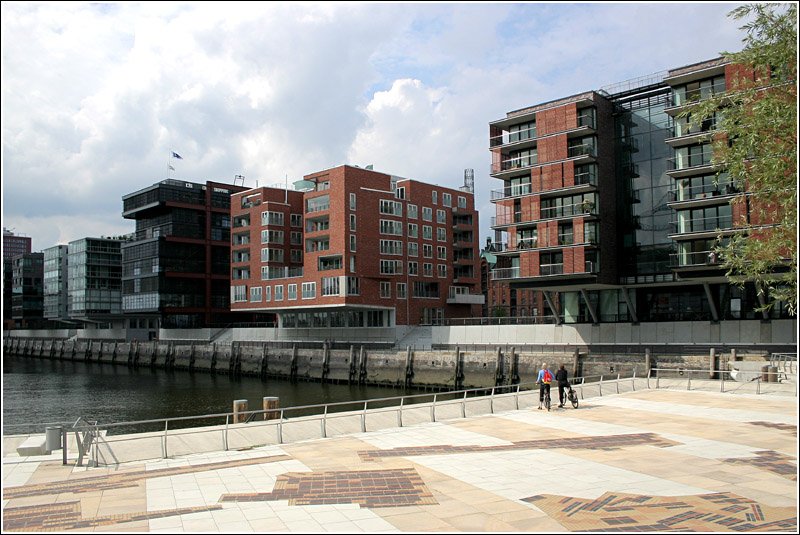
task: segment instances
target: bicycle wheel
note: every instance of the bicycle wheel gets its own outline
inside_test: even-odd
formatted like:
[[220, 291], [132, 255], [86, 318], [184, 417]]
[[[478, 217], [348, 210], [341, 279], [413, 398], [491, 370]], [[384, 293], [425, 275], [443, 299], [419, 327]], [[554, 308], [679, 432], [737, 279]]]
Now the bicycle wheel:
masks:
[[577, 409], [579, 405], [579, 402], [576, 393], [573, 392], [569, 397], [573, 407]]
[[545, 404], [547, 411], [550, 411], [551, 409], [551, 401], [549, 392], [548, 391], [545, 395]]

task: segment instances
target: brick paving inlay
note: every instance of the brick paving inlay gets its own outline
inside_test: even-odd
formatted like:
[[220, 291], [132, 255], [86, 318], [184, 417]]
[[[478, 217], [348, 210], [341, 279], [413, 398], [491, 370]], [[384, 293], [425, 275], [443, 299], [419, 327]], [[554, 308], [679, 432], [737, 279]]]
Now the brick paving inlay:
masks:
[[731, 493], [716, 493], [692, 496], [653, 496], [606, 492], [595, 500], [553, 495], [536, 495], [522, 500], [534, 505], [571, 531], [624, 532], [681, 531], [707, 532], [712, 531], [797, 531], [796, 509], [789, 507], [769, 507]]
[[764, 450], [755, 452], [758, 457], [754, 458], [733, 458], [721, 459], [724, 463], [745, 465], [757, 467], [779, 475], [785, 478], [793, 481], [797, 481], [797, 464], [794, 458], [772, 450]]
[[577, 449], [610, 450], [633, 446], [644, 445], [663, 447], [675, 446], [679, 443], [666, 439], [654, 433], [638, 433], [602, 436], [587, 436], [567, 438], [519, 441], [508, 445], [481, 446], [475, 445], [462, 446], [444, 445], [393, 448], [384, 450], [363, 450], [358, 452], [360, 457], [364, 461], [373, 461], [382, 458], [405, 456], [438, 455], [469, 453], [480, 453], [513, 450], [530, 449]]
[[81, 518], [81, 506], [79, 501], [64, 502], [48, 505], [37, 505], [9, 508], [3, 509], [3, 531], [50, 531], [83, 530], [129, 522], [146, 521], [151, 519], [202, 512], [218, 510], [222, 509], [222, 505], [215, 505], [190, 507], [168, 510], [110, 515], [87, 518]]
[[36, 496], [59, 494], [64, 492], [83, 493], [134, 487], [144, 480], [152, 478], [164, 477], [222, 469], [227, 468], [291, 460], [291, 456], [283, 455], [227, 461], [197, 465], [150, 470], [140, 470], [110, 475], [78, 478], [70, 480], [10, 487], [3, 490], [4, 499], [9, 499]]
[[429, 491], [418, 473], [412, 468], [406, 469], [296, 473], [279, 475], [272, 492], [258, 493], [225, 494], [220, 498], [221, 502], [236, 502], [288, 500], [290, 505], [357, 504], [367, 508], [388, 507], [396, 507], [412, 505], [434, 505], [438, 503]]
[[759, 426], [776, 429], [788, 432], [793, 436], [798, 437], [798, 432], [797, 425], [793, 425], [781, 423], [761, 421], [751, 421], [753, 422], [748, 422], [749, 424]]

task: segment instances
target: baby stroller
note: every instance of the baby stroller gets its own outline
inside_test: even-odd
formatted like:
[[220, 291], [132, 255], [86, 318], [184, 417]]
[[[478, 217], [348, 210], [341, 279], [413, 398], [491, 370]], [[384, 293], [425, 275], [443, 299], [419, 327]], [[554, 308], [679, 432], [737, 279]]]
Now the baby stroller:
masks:
[[569, 382], [566, 386], [567, 390], [566, 395], [568, 401], [571, 402], [572, 406], [577, 409], [579, 405], [579, 402], [577, 394]]

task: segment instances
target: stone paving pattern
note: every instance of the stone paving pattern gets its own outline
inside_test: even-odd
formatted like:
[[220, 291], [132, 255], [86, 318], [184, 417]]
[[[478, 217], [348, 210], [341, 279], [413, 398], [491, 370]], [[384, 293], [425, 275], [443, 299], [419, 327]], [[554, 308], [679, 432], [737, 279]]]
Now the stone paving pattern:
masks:
[[579, 409], [566, 408], [545, 412], [528, 406], [514, 411], [295, 443], [91, 468], [61, 465], [60, 451], [46, 457], [20, 457], [6, 450], [3, 460], [3, 531], [247, 532], [358, 533], [441, 531], [543, 532], [586, 531], [748, 531], [797, 532], [797, 398], [792, 396], [737, 394], [667, 390], [646, 390], [583, 400]]

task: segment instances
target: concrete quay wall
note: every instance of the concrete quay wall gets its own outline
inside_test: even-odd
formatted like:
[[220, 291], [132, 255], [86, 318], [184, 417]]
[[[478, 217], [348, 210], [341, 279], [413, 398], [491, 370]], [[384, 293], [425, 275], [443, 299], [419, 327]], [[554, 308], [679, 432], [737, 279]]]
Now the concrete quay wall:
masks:
[[249, 342], [224, 344], [190, 343], [180, 344], [174, 341], [114, 342], [90, 340], [39, 339], [7, 337], [3, 341], [4, 352], [28, 357], [93, 362], [162, 369], [313, 381], [358, 384], [444, 388], [479, 388], [534, 381], [543, 361], [553, 370], [563, 364], [571, 376], [644, 376], [652, 368], [708, 370], [725, 369], [732, 360], [768, 360], [768, 353], [723, 352], [714, 350], [681, 355], [653, 354], [643, 349], [637, 354], [581, 352], [576, 348], [571, 351], [537, 350], [504, 346], [466, 351], [460, 348], [422, 351], [408, 348], [404, 351], [376, 349], [353, 345], [346, 349], [333, 349], [327, 344], [318, 344], [316, 348], [293, 345], [271, 345], [267, 342]]

